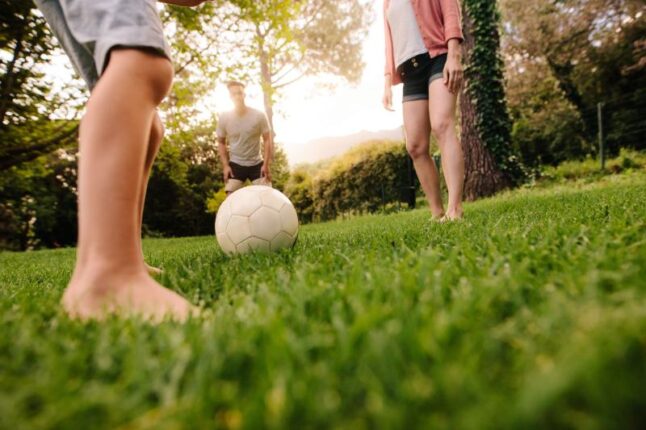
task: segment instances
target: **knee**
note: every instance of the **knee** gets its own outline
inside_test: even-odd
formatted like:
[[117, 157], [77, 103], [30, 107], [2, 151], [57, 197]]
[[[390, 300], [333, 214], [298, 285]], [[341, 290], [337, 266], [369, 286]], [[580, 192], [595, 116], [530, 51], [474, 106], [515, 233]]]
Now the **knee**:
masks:
[[151, 128], [150, 135], [150, 145], [156, 148], [160, 146], [164, 136], [164, 127], [158, 115], [155, 114]]
[[[172, 65], [168, 59], [161, 57], [157, 57], [151, 60], [151, 64], [149, 68], [146, 72], [147, 81], [154, 101], [156, 105], [160, 104], [164, 98], [168, 95], [172, 85], [174, 72], [172, 66]], [[161, 136], [163, 136], [163, 127], [159, 120], [159, 125], [161, 128]]]
[[412, 159], [417, 159], [422, 158], [429, 155], [429, 150], [428, 145], [420, 142], [409, 142], [407, 146], [407, 150]]
[[114, 49], [110, 54], [110, 58], [107, 72], [113, 69], [114, 73], [121, 74], [126, 79], [133, 80], [133, 84], [135, 84], [147, 92], [152, 102], [156, 105], [160, 104], [169, 92], [172, 84], [174, 71], [171, 62], [166, 58], [157, 54], [143, 50], [133, 49]]
[[147, 170], [151, 168], [154, 161], [156, 157], [162, 142], [164, 133], [164, 127], [159, 117], [156, 113], [151, 126], [148, 145], [145, 162], [145, 169]]
[[438, 141], [443, 142], [450, 133], [454, 131], [455, 124], [453, 120], [449, 118], [443, 118], [432, 123], [432, 134]]

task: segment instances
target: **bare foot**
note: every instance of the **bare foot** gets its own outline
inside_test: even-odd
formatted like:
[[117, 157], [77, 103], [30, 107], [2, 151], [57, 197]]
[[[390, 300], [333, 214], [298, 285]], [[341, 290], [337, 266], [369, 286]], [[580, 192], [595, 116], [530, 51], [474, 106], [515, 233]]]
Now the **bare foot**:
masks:
[[435, 211], [431, 210], [431, 215], [433, 216], [430, 218], [434, 221], [440, 221], [444, 218], [445, 214], [445, 213], [443, 210], [439, 211]]
[[158, 267], [151, 266], [146, 263], [144, 263], [147, 271], [149, 275], [154, 276], [160, 276], [163, 274], [163, 270], [160, 268], [156, 268]]
[[459, 211], [449, 211], [444, 215], [440, 221], [442, 222], [453, 221], [457, 221], [463, 219], [463, 213], [460, 209]]
[[94, 319], [102, 319], [111, 315], [128, 316], [136, 316], [154, 322], [159, 322], [165, 319], [184, 321], [196, 310], [190, 303], [179, 295], [160, 285], [145, 273], [124, 273], [89, 271], [85, 271], [83, 275], [75, 276], [65, 292], [62, 301], [62, 305], [71, 318], [75, 318], [83, 320]]

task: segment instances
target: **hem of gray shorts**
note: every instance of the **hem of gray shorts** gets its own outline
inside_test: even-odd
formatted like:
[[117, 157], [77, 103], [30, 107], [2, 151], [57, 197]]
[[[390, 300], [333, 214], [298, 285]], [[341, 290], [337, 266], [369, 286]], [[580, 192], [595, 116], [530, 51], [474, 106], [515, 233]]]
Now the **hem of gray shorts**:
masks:
[[149, 49], [154, 51], [160, 55], [171, 60], [170, 49], [165, 41], [158, 41], [158, 44], [150, 41], [159, 38], [159, 35], [154, 33], [140, 33], [134, 38], [131, 34], [120, 37], [113, 37], [109, 39], [103, 39], [96, 42], [94, 53], [94, 59], [97, 69], [98, 75], [101, 76], [105, 70], [107, 64], [109, 52], [116, 47], [122, 47], [136, 49]]
[[436, 73], [432, 75], [431, 76], [428, 81], [429, 86], [433, 81], [434, 81], [443, 77], [443, 73]]
[[[424, 93], [425, 94], [416, 94], [408, 95], [403, 97], [403, 102], [406, 102], [420, 100], [427, 100], [429, 99], [429, 95]], [[428, 83], [429, 85], [434, 81], [443, 77], [443, 73], [437, 73], [432, 75], [429, 79]]]
[[428, 100], [430, 95], [426, 94], [412, 94], [403, 97], [403, 103], [412, 101], [423, 100]]

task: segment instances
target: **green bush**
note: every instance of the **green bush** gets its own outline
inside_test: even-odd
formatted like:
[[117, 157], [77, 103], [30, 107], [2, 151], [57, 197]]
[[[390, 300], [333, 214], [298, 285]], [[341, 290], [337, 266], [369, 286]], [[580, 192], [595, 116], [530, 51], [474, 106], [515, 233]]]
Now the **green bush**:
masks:
[[379, 211], [389, 204], [406, 200], [409, 190], [409, 174], [408, 155], [403, 144], [394, 142], [369, 142], [354, 149], [326, 165], [316, 176], [312, 176], [304, 169], [300, 169], [292, 175], [285, 190], [297, 209], [302, 222], [331, 220], [341, 215]]
[[608, 174], [617, 174], [629, 169], [641, 169], [646, 168], [646, 152], [642, 152], [626, 149], [622, 149], [618, 157], [610, 159], [606, 161], [605, 170], [601, 170], [600, 162], [598, 159], [589, 157], [582, 161], [568, 161], [552, 167], [546, 167], [540, 174], [540, 178], [539, 182], [547, 183], [552, 182], [563, 182], [577, 180], [593, 180]]
[[10, 168], [4, 171], [0, 180], [0, 249], [21, 250], [34, 249], [42, 247], [56, 247], [72, 245], [76, 242], [77, 232], [76, 207], [76, 157], [65, 151], [61, 150], [55, 153]]

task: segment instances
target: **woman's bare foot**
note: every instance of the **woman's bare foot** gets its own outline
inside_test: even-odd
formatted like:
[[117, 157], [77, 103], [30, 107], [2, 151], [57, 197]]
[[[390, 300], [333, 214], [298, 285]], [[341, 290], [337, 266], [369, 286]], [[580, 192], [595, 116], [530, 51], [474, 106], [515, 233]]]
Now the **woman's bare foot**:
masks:
[[460, 209], [456, 210], [447, 210], [446, 214], [442, 217], [442, 222], [451, 221], [457, 221], [462, 219], [463, 217], [463, 211]]
[[96, 319], [102, 319], [111, 315], [115, 315], [128, 317], [135, 316], [154, 322], [159, 322], [165, 319], [184, 321], [196, 310], [190, 303], [179, 295], [161, 286], [146, 273], [142, 271], [131, 273], [86, 270], [82, 274], [74, 276], [63, 296], [62, 303], [64, 308], [71, 318], [75, 318], [83, 320]]
[[444, 209], [442, 208], [430, 208], [432, 219], [434, 221], [438, 221], [442, 219], [445, 215]]
[[431, 221], [436, 222], [443, 222], [443, 221], [446, 217], [447, 216], [443, 213], [442, 213], [438, 215], [436, 215], [432, 214], [431, 219]]
[[151, 266], [146, 263], [144, 263], [147, 271], [149, 275], [154, 276], [160, 276], [163, 274], [163, 270], [160, 268], [156, 268], [158, 267]]

